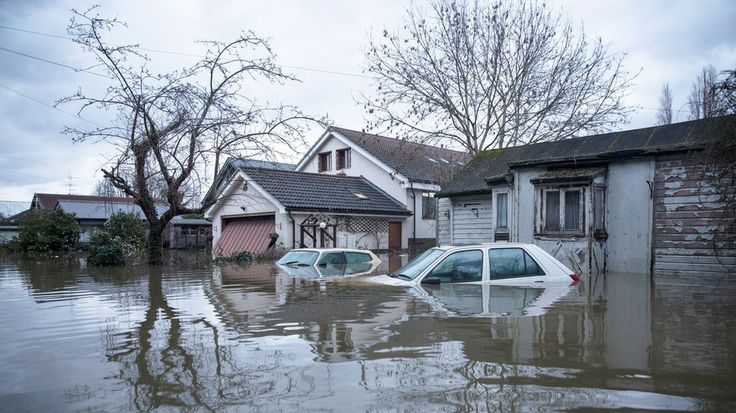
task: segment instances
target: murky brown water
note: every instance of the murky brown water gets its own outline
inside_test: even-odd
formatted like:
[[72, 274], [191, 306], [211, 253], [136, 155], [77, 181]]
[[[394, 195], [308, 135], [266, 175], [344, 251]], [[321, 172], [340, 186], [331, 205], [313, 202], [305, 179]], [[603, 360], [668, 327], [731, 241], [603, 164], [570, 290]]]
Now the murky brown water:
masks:
[[699, 286], [672, 279], [657, 279], [653, 288], [647, 275], [614, 274], [589, 280], [565, 291], [452, 285], [410, 290], [367, 285], [357, 278], [332, 282], [290, 277], [271, 264], [238, 268], [92, 270], [81, 267], [78, 261], [59, 259], [40, 262], [0, 257], [0, 411], [118, 411], [159, 410], [228, 411], [300, 411], [323, 410], [352, 411], [532, 411], [638, 409], [735, 411], [736, 403], [736, 281], [703, 280]]

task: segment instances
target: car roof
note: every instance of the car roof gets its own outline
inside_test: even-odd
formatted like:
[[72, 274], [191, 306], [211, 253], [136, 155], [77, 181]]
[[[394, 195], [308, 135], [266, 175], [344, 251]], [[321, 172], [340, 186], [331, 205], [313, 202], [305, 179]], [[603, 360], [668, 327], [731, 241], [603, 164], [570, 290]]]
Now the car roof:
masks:
[[445, 251], [457, 249], [462, 249], [485, 248], [506, 248], [523, 247], [527, 247], [534, 246], [534, 244], [524, 243], [500, 242], [495, 242], [491, 243], [471, 244], [467, 245], [447, 246], [435, 247], [436, 249], [440, 249]]
[[346, 252], [369, 253], [373, 253], [369, 250], [365, 249], [359, 249], [337, 248], [296, 248], [298, 249], [293, 249], [288, 252], [295, 251], [304, 251], [321, 253], [324, 252]]

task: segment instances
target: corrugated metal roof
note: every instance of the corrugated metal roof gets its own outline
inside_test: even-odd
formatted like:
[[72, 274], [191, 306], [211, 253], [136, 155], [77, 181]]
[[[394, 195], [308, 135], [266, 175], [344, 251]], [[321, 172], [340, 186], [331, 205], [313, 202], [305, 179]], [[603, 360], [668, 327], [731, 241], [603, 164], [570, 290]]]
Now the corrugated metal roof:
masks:
[[36, 207], [40, 207], [46, 209], [54, 209], [60, 200], [69, 201], [103, 202], [120, 203], [132, 203], [134, 202], [133, 198], [127, 197], [115, 197], [103, 196], [83, 195], [61, 194], [35, 193], [32, 202], [31, 208]]
[[244, 252], [259, 253], [266, 251], [271, 240], [270, 234], [275, 232], [275, 222], [273, 216], [235, 220], [231, 221], [226, 224], [214, 250], [216, 256], [228, 257], [236, 253]]
[[[76, 219], [81, 220], [106, 220], [115, 213], [120, 212], [137, 214], [141, 219], [145, 219], [143, 212], [139, 206], [135, 204], [127, 202], [111, 202], [67, 200], [58, 200], [58, 208], [67, 213], [71, 213], [75, 215]], [[159, 216], [169, 209], [167, 205], [160, 204], [155, 207]]]

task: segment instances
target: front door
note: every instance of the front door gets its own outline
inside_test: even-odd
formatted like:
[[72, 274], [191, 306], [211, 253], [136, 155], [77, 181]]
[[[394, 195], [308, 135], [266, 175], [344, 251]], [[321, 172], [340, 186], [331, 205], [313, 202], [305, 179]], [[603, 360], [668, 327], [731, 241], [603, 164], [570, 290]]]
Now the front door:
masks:
[[401, 230], [401, 222], [389, 222], [389, 229], [388, 248], [391, 250], [400, 250], [401, 248], [402, 233]]

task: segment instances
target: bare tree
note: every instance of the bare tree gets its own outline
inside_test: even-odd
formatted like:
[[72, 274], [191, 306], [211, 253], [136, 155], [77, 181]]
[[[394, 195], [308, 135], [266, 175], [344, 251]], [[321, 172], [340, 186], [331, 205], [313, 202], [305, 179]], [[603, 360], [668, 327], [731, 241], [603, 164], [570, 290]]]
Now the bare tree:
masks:
[[716, 90], [716, 86], [718, 75], [717, 70], [711, 65], [704, 66], [692, 86], [690, 94], [687, 102], [690, 113], [690, 120], [701, 119], [717, 116], [723, 112], [724, 108], [724, 102], [722, 102]]
[[448, 142], [462, 147], [472, 153], [488, 149], [568, 138], [580, 133], [600, 131], [627, 120], [630, 109], [624, 106], [622, 98], [630, 87], [632, 78], [622, 69], [623, 55], [611, 54], [601, 40], [589, 41], [583, 33], [578, 34], [572, 25], [548, 7], [533, 0], [499, 0], [492, 4], [469, 0], [433, 0], [428, 14], [416, 5], [408, 10], [402, 31], [395, 33], [384, 30], [381, 38], [370, 38], [367, 54], [367, 70], [376, 76], [376, 97], [364, 99], [365, 108], [371, 116], [369, 128], [386, 128], [405, 138]]
[[673, 120], [672, 99], [672, 95], [671, 90], [668, 82], [663, 86], [659, 101], [659, 107], [657, 117], [657, 125], [666, 125], [671, 124]]
[[110, 180], [103, 179], [98, 181], [94, 191], [94, 195], [106, 197], [123, 197], [127, 195], [121, 190], [113, 185]]
[[703, 194], [717, 194], [719, 203], [723, 206], [720, 216], [715, 217], [717, 225], [713, 232], [713, 248], [721, 263], [732, 270], [736, 269], [736, 264], [732, 261], [728, 261], [728, 257], [736, 257], [736, 210], [736, 70], [724, 71], [721, 78], [715, 77], [713, 84], [713, 100], [718, 103], [714, 113], [709, 132], [716, 138], [709, 143], [701, 155], [701, 161], [705, 167], [706, 173], [701, 183], [703, 187]]
[[[59, 101], [63, 103], [75, 102], [81, 105], [80, 112], [97, 108], [115, 113], [118, 119], [111, 126], [92, 129], [66, 129], [77, 141], [104, 140], [112, 143], [117, 151], [116, 157], [102, 172], [112, 185], [133, 198], [141, 208], [149, 224], [149, 263], [160, 263], [162, 259], [162, 234], [167, 223], [175, 216], [202, 212], [216, 200], [210, 199], [200, 205], [199, 196], [210, 182], [206, 177], [208, 163], [214, 153], [215, 163], [219, 168], [219, 156], [230, 151], [238, 151], [242, 155], [273, 152], [277, 146], [293, 147], [293, 139], [300, 139], [305, 116], [293, 106], [271, 106], [243, 95], [243, 83], [249, 79], [282, 84], [295, 78], [281, 71], [267, 42], [250, 32], [229, 43], [213, 41], [201, 42], [208, 49], [204, 58], [192, 66], [156, 76], [147, 69], [148, 58], [134, 45], [113, 45], [104, 40], [104, 34], [122, 24], [119, 20], [102, 18], [93, 7], [85, 12], [74, 11], [68, 30], [75, 42], [94, 55], [98, 63], [110, 77], [110, 83], [104, 95], [97, 97], [80, 92]], [[156, 204], [162, 200], [168, 204], [167, 211], [157, 211]]]

